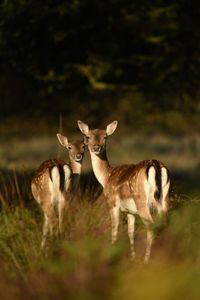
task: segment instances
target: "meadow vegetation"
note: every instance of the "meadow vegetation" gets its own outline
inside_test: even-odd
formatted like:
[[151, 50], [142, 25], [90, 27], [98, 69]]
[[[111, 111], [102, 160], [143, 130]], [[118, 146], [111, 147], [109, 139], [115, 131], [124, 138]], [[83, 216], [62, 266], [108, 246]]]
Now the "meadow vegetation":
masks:
[[182, 136], [178, 138], [162, 133], [153, 134], [145, 133], [137, 133], [122, 135], [120, 129], [108, 142], [108, 153], [110, 160], [113, 164], [136, 162], [142, 159], [153, 157], [160, 159], [169, 165], [173, 179], [172, 205], [169, 215], [167, 226], [162, 226], [158, 219], [154, 227], [156, 238], [152, 253], [152, 259], [148, 266], [143, 265], [143, 259], [145, 244], [145, 230], [139, 218], [137, 219], [136, 236], [136, 250], [137, 256], [134, 262], [130, 260], [126, 215], [122, 214], [120, 226], [119, 239], [116, 245], [112, 246], [110, 242], [111, 231], [110, 224], [110, 218], [105, 201], [101, 195], [101, 191], [90, 170], [89, 154], [86, 153], [81, 180], [82, 196], [80, 200], [73, 202], [66, 217], [65, 234], [63, 239], [48, 240], [45, 250], [41, 251], [40, 246], [42, 235], [42, 214], [40, 209], [33, 199], [30, 189], [30, 181], [33, 171], [44, 159], [52, 157], [61, 157], [67, 160], [67, 153], [59, 146], [55, 134], [58, 130], [57, 126], [29, 134], [32, 130], [26, 126], [22, 135], [10, 134], [9, 141], [5, 142], [5, 133], [1, 138], [1, 150], [0, 195], [1, 204], [0, 217], [0, 299], [100, 299], [104, 298], [113, 299], [182, 299], [198, 299], [200, 291], [199, 285], [200, 275], [200, 222], [199, 217], [200, 211], [198, 158], [197, 154], [200, 147], [198, 135]]
[[[199, 8], [194, 2], [185, 0], [169, 1], [138, 0], [133, 1], [61, 0], [57, 1], [3, 0], [0, 5], [0, 191], [0, 299], [6, 300], [21, 299], [54, 300], [65, 299], [86, 300], [111, 299], [160, 300], [199, 299], [200, 291], [200, 184], [200, 138], [200, 96], [199, 81], [200, 77]], [[101, 127], [116, 119], [120, 122], [117, 131], [108, 141], [108, 156], [112, 164], [137, 162], [141, 160], [155, 158], [164, 162], [170, 169], [173, 183], [172, 204], [167, 225], [163, 227], [160, 219], [156, 221], [154, 229], [156, 237], [150, 264], [144, 267], [142, 259], [144, 253], [145, 231], [141, 221], [137, 218], [136, 241], [137, 259], [130, 261], [126, 216], [122, 215], [120, 226], [119, 241], [112, 247], [110, 243], [111, 227], [109, 214], [99, 186], [92, 172], [88, 153], [86, 152], [80, 184], [82, 193], [80, 201], [73, 201], [66, 218], [64, 239], [49, 240], [45, 251], [39, 250], [42, 234], [42, 212], [31, 195], [30, 180], [34, 170], [45, 160], [51, 158], [67, 158], [66, 150], [57, 143], [56, 132], [63, 132], [69, 139], [79, 137], [80, 133], [75, 122], [78, 118], [94, 127]]]

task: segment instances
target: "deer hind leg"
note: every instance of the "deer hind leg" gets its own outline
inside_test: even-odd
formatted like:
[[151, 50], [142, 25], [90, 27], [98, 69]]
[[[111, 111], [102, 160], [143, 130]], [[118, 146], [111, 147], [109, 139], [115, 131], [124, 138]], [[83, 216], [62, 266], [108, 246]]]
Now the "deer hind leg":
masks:
[[[58, 206], [58, 210], [59, 234], [62, 236], [64, 232], [64, 221], [65, 217], [66, 209], [69, 204], [69, 197], [71, 201], [71, 199], [72, 195], [70, 195], [69, 186], [70, 186], [71, 178], [71, 171], [68, 165], [66, 165], [63, 167], [64, 175], [64, 191], [61, 191], [60, 189], [60, 185], [59, 187], [57, 183], [58, 196], [59, 195], [58, 200], [59, 198]], [[68, 202], [67, 200], [66, 198], [68, 198]]]
[[115, 204], [115, 206], [111, 208], [110, 213], [111, 217], [112, 233], [112, 244], [114, 244], [116, 242], [118, 233], [119, 221], [119, 217], [120, 209], [119, 204]]
[[59, 234], [62, 236], [64, 233], [64, 223], [66, 211], [67, 207], [69, 203], [67, 202], [66, 201], [65, 196], [61, 193], [58, 206], [58, 210], [59, 226]]
[[152, 245], [154, 240], [154, 235], [153, 231], [148, 227], [150, 226], [147, 226], [147, 239], [146, 250], [144, 258], [144, 263], [146, 264], [148, 263], [150, 258]]
[[135, 216], [131, 214], [127, 214], [128, 226], [128, 234], [130, 243], [131, 253], [131, 258], [134, 259], [135, 257], [134, 242], [134, 238], [135, 222]]
[[47, 237], [49, 233], [50, 229], [49, 226], [49, 222], [48, 217], [45, 213], [44, 216], [43, 232], [41, 245], [41, 249], [45, 249], [44, 248], [46, 244]]
[[60, 191], [60, 183], [61, 179], [60, 178], [60, 174], [59, 170], [57, 166], [54, 166], [51, 171], [51, 178], [49, 178], [49, 185], [50, 197], [48, 202], [47, 200], [46, 209], [46, 213], [48, 214], [50, 227], [51, 235], [58, 236], [59, 230], [58, 222], [59, 218], [59, 211]]
[[43, 234], [41, 246], [41, 248], [44, 248], [48, 235], [52, 236], [55, 235], [56, 235], [57, 227], [56, 217], [54, 208], [53, 203], [52, 197], [50, 195], [47, 202], [46, 200], [45, 206], [44, 204], [42, 207], [44, 214], [44, 215]]
[[145, 251], [144, 262], [145, 264], [148, 263], [150, 258], [152, 245], [154, 240], [154, 235], [152, 227], [151, 229], [153, 222], [153, 220], [148, 210], [147, 210], [140, 214], [140, 216], [145, 226], [147, 231], [146, 249]]

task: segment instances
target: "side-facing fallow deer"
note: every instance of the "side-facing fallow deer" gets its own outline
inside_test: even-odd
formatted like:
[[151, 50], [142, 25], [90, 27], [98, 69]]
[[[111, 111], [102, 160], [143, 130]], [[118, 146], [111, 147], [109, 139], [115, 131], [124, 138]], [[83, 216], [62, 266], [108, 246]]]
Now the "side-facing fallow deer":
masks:
[[168, 211], [170, 199], [169, 195], [170, 189], [170, 181], [169, 172], [162, 162], [155, 160], [147, 160], [134, 164], [124, 165], [113, 167], [108, 162], [106, 151], [106, 141], [107, 137], [113, 134], [117, 126], [117, 121], [110, 123], [105, 130], [99, 129], [90, 130], [87, 124], [83, 123], [82, 121], [78, 121], [78, 125], [85, 138], [85, 142], [88, 146], [91, 158], [92, 167], [95, 175], [100, 184], [103, 186], [103, 191], [110, 211], [112, 227], [112, 244], [116, 241], [118, 232], [119, 218], [120, 210], [126, 212], [127, 212], [128, 226], [128, 232], [131, 248], [131, 254], [133, 258], [135, 256], [134, 245], [135, 214], [139, 215], [143, 221], [147, 229], [147, 243], [144, 261], [148, 262], [150, 256], [151, 248], [153, 241], [153, 235], [152, 226], [153, 222], [152, 211], [162, 212], [166, 213]]
[[52, 235], [63, 234], [63, 224], [65, 213], [70, 201], [73, 198], [72, 191], [73, 176], [80, 175], [81, 171], [82, 162], [84, 155], [85, 145], [83, 140], [78, 140], [68, 141], [67, 137], [57, 133], [57, 137], [62, 146], [66, 147], [68, 149], [69, 157], [69, 164], [65, 163], [63, 160], [53, 159], [47, 160], [43, 162], [35, 173], [32, 179], [31, 184], [32, 193], [35, 199], [39, 203], [44, 213], [43, 236], [41, 246], [43, 248], [45, 244], [46, 240], [48, 234]]

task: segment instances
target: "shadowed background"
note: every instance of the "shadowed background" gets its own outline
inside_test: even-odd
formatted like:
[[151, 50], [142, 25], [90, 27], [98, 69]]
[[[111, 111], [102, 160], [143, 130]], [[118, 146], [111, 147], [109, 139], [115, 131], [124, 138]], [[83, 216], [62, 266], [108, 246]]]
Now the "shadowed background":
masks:
[[[191, 2], [185, 0], [171, 1], [128, 1], [98, 1], [94, 0], [74, 1], [36, 1], [10, 0], [1, 2], [0, 17], [0, 121], [0, 140], [1, 144], [0, 163], [3, 168], [36, 168], [41, 161], [49, 157], [59, 157], [62, 153], [55, 137], [56, 132], [60, 130], [69, 137], [79, 135], [75, 120], [80, 119], [95, 127], [105, 127], [107, 123], [115, 119], [119, 120], [119, 127], [109, 147], [110, 159], [114, 162], [136, 162], [143, 159], [155, 157], [161, 159], [184, 181], [196, 184], [195, 179], [198, 174], [200, 144], [199, 139], [199, 128], [200, 102], [199, 95], [200, 63], [199, 56], [200, 52], [199, 11]], [[90, 163], [85, 162], [86, 170]]]
[[[105, 1], [89, 0], [5, 0], [0, 2], [0, 196], [1, 203], [0, 218], [0, 258], [2, 269], [0, 277], [0, 299], [21, 299], [25, 295], [30, 299], [85, 299], [101, 299], [106, 296], [112, 299], [130, 298], [139, 299], [179, 299], [188, 294], [188, 299], [199, 299], [199, 272], [200, 260], [199, 251], [200, 241], [199, 218], [200, 140], [199, 136], [200, 126], [200, 8], [194, 1], [182, 0], [171, 1], [157, 0], [109, 0]], [[142, 160], [155, 158], [163, 161], [170, 169], [173, 181], [173, 191], [174, 209], [171, 213], [168, 227], [157, 243], [153, 252], [153, 262], [147, 272], [137, 261], [131, 265], [129, 260], [126, 229], [126, 218], [122, 218], [120, 236], [122, 241], [114, 249], [110, 245], [110, 224], [109, 215], [104, 202], [93, 201], [101, 191], [91, 171], [89, 155], [85, 155], [81, 184], [85, 194], [82, 200], [93, 200], [83, 202], [67, 220], [66, 241], [58, 241], [48, 247], [46, 259], [39, 251], [41, 236], [42, 218], [39, 208], [33, 200], [30, 189], [30, 177], [43, 160], [56, 157], [68, 160], [66, 150], [59, 145], [55, 134], [60, 131], [69, 138], [81, 137], [76, 122], [78, 118], [95, 128], [104, 128], [110, 122], [117, 119], [119, 123], [117, 130], [108, 140], [108, 156], [111, 164], [136, 163]], [[141, 238], [142, 226], [138, 220], [139, 229], [136, 233], [136, 251], [141, 259], [144, 243]]]

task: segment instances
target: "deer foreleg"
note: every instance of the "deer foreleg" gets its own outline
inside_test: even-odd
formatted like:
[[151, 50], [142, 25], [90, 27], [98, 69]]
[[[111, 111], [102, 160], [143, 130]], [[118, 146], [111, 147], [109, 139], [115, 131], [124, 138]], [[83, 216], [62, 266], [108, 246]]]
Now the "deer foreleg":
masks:
[[116, 242], [118, 233], [119, 219], [119, 206], [117, 205], [113, 207], [110, 211], [111, 217], [112, 233], [112, 244]]

